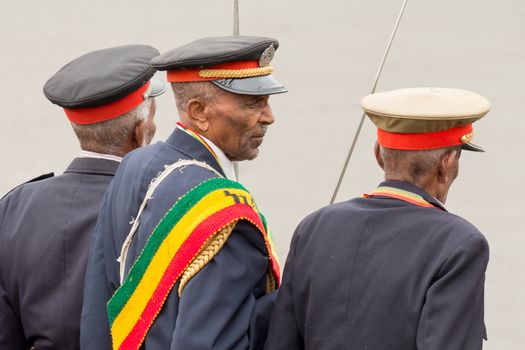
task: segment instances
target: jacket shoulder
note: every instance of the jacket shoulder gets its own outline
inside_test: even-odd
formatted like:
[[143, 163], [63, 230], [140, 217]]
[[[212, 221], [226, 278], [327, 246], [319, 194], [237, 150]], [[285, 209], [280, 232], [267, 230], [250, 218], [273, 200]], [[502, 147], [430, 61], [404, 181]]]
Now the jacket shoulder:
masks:
[[339, 221], [337, 220], [341, 218], [348, 217], [349, 213], [360, 209], [356, 201], [359, 199], [353, 199], [348, 201], [336, 203], [331, 205], [324, 206], [308, 215], [300, 222], [298, 226], [297, 231], [301, 231], [303, 229], [318, 225], [325, 223], [330, 224], [334, 224], [334, 220]]
[[42, 174], [19, 185], [7, 192], [0, 200], [2, 200], [9, 195], [18, 189], [25, 185], [32, 183], [34, 183], [51, 178], [52, 178], [55, 176], [53, 172], [50, 173]]
[[477, 227], [464, 218], [458, 215], [448, 212], [439, 211], [437, 215], [435, 215], [436, 225], [440, 227], [441, 230], [453, 233], [454, 240], [460, 241], [464, 241], [468, 239], [481, 240], [487, 241], [484, 236]]

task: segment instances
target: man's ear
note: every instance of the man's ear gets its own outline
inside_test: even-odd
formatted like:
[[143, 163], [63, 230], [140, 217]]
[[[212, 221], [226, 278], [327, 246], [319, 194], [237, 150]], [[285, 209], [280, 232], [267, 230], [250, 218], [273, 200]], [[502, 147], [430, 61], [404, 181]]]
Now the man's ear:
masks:
[[193, 126], [203, 133], [209, 129], [209, 120], [207, 112], [206, 114], [207, 101], [201, 98], [193, 98], [188, 101], [186, 107], [187, 116]]
[[374, 145], [374, 152], [376, 159], [377, 162], [380, 167], [384, 170], [384, 163], [381, 154], [380, 150], [380, 146], [377, 141], [376, 141]]
[[133, 150], [140, 147], [143, 146], [145, 138], [145, 120], [140, 120], [135, 124], [131, 145]]
[[438, 170], [438, 180], [443, 183], [448, 183], [450, 180], [450, 176], [454, 176], [452, 171], [456, 165], [455, 164], [457, 157], [457, 150], [453, 150], [444, 153], [440, 159]]

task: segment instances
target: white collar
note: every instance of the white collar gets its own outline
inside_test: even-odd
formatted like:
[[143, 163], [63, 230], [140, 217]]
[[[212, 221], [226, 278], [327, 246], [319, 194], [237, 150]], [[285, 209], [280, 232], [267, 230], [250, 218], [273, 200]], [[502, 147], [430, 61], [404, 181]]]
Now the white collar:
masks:
[[94, 152], [83, 150], [82, 149], [78, 157], [81, 158], [93, 158], [109, 160], [115, 161], [120, 163], [122, 161], [122, 157], [117, 156], [109, 154], [105, 154]]
[[444, 203], [443, 203], [435, 197], [429, 194], [432, 198], [446, 210], [448, 211], [446, 208]]
[[212, 141], [201, 135], [200, 135], [208, 144], [212, 149], [215, 153], [224, 172], [227, 178], [234, 181], [238, 181], [237, 180], [234, 167], [234, 163], [229, 159], [227, 157], [221, 149], [215, 145]]
[[[203, 136], [204, 135], [198, 134], [208, 145], [214, 152], [218, 159], [220, 165], [226, 177], [227, 178], [234, 181], [238, 181], [235, 173], [234, 163], [229, 159], [227, 157], [221, 149], [217, 146], [210, 140]], [[185, 129], [178, 125], [176, 126], [187, 133], [189, 133]]]

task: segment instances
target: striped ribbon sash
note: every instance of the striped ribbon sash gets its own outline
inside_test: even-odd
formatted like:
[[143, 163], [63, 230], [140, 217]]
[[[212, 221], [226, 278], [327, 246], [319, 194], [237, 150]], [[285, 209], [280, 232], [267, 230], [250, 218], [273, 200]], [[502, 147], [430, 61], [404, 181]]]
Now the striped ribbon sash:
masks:
[[399, 199], [422, 207], [434, 208], [439, 209], [429, 202], [427, 201], [421, 196], [415, 193], [392, 187], [384, 186], [379, 186], [376, 190], [369, 194], [362, 195], [366, 198], [376, 196], [381, 196]]
[[108, 316], [114, 349], [138, 349], [176, 282], [198, 253], [213, 236], [227, 226], [239, 220], [246, 220], [256, 227], [264, 239], [269, 257], [271, 271], [278, 284], [279, 278], [279, 265], [264, 216], [259, 212], [249, 192], [239, 183], [223, 178], [213, 178], [202, 183], [180, 198], [159, 223], [149, 238], [140, 256], [135, 262], [121, 287], [116, 291], [108, 304]]

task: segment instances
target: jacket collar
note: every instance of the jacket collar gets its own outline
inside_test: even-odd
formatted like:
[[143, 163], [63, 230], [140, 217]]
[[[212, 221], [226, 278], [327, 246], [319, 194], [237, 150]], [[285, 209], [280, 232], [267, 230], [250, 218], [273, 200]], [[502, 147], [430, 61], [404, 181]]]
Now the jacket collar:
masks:
[[206, 148], [206, 147], [196, 140], [190, 135], [178, 128], [175, 129], [165, 142], [166, 144], [187, 156], [189, 158], [204, 162], [213, 167], [217, 171], [225, 177], [226, 177], [223, 170], [214, 157]]
[[70, 164], [67, 168], [64, 173], [74, 173], [91, 174], [95, 174], [113, 176], [115, 173], [119, 165], [119, 162], [113, 160], [109, 160], [96, 158], [75, 158]]
[[425, 200], [430, 203], [436, 207], [441, 209], [447, 211], [443, 203], [442, 203], [437, 199], [419, 187], [413, 184], [401, 181], [393, 180], [389, 180], [382, 182], [379, 186], [393, 187], [399, 189], [413, 193], [421, 196]]

